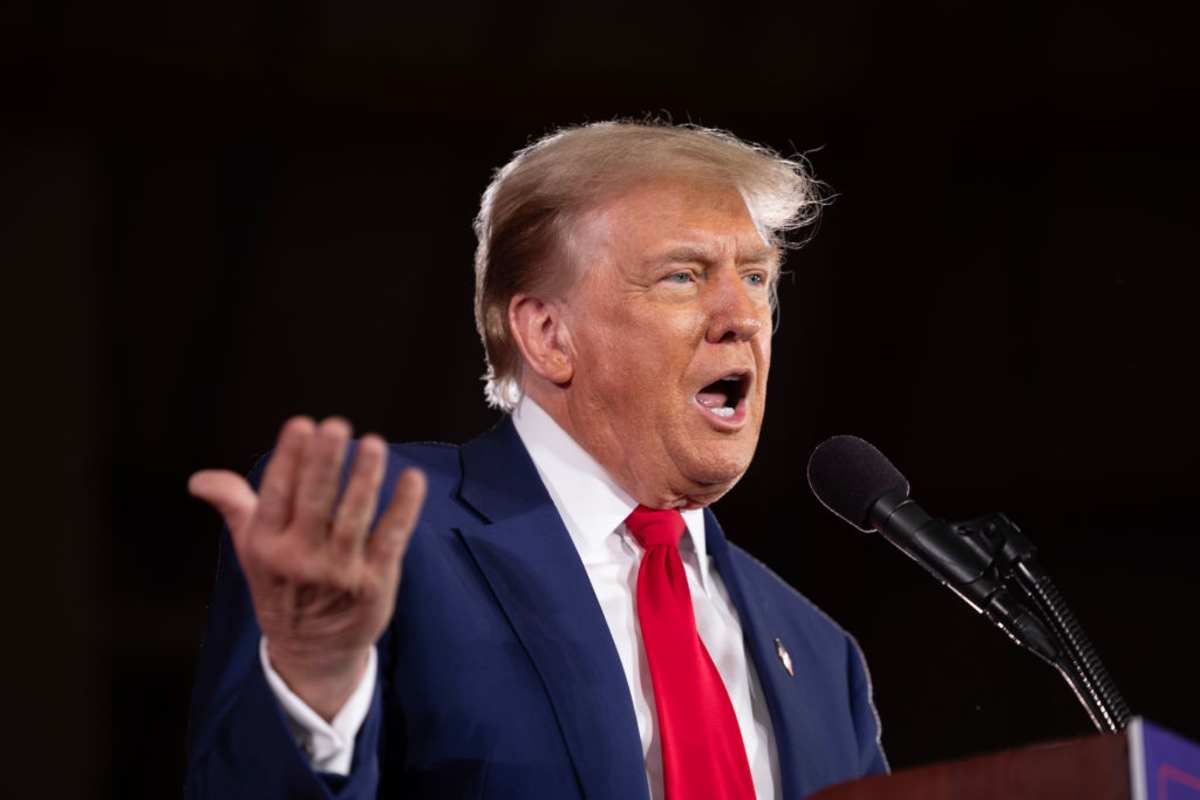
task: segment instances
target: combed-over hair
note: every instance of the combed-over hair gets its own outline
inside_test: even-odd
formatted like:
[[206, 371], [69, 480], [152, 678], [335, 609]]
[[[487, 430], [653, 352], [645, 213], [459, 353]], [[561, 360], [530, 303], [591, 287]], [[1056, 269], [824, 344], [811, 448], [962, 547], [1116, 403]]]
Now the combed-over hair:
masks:
[[736, 188], [740, 192], [759, 231], [774, 247], [786, 247], [785, 234], [814, 222], [822, 204], [819, 184], [811, 177], [803, 158], [786, 159], [767, 147], [745, 142], [725, 131], [697, 126], [650, 122], [611, 121], [561, 129], [518, 151], [512, 160], [498, 170], [483, 195], [474, 227], [478, 242], [475, 257], [475, 319], [486, 353], [485, 395], [490, 405], [510, 412], [519, 400], [522, 359], [509, 325], [508, 306], [517, 293], [551, 295], [565, 290], [574, 277], [569, 249], [570, 227], [582, 214], [636, 183], [659, 177], [684, 177]]

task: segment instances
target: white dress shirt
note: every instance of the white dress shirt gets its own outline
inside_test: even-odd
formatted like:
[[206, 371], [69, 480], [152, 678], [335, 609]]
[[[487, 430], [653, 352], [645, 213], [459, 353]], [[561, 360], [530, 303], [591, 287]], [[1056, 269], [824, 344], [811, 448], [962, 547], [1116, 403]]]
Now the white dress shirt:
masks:
[[[513, 413], [513, 422], [581, 558], [613, 639], [631, 692], [652, 799], [664, 798], [660, 740], [651, 680], [635, 606], [636, 584], [642, 549], [623, 524], [637, 504], [578, 443], [532, 400], [524, 398]], [[746, 653], [740, 622], [725, 586], [707, 554], [703, 510], [682, 511], [687, 530], [679, 546], [690, 589], [698, 632], [728, 691], [739, 726], [758, 799], [780, 797], [778, 762], [768, 709], [754, 667]], [[354, 738], [368, 711], [375, 680], [374, 652], [363, 682], [331, 724], [325, 722], [288, 689], [269, 664], [264, 643], [259, 651], [268, 682], [288, 717], [291, 730], [315, 769], [347, 775], [352, 759]]]

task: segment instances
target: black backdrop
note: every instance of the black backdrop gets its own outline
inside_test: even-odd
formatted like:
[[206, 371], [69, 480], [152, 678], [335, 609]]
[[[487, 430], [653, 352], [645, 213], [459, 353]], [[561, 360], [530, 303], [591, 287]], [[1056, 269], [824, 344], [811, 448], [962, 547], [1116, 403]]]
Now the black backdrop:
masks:
[[1195, 446], [1196, 159], [1194, 17], [1148, 4], [786, 3], [706, 9], [682, 3], [516, 8], [511, 5], [302, 2], [129, 8], [29, 2], [6, 6], [0, 62], [8, 79], [0, 124], [2, 260], [9, 282], [10, 392], [29, 414], [9, 421], [33, 488], [14, 488], [11, 506], [35, 512], [11, 537], [9, 697], [31, 755], [3, 780], [26, 779], [45, 797], [167, 797], [180, 791], [187, 698], [215, 561], [216, 517], [184, 494], [185, 477], [199, 466], [249, 467], [290, 413], [341, 414], [392, 439], [467, 440], [497, 419], [481, 401], [482, 357], [471, 319], [471, 216], [492, 168], [554, 125], [650, 113], [722, 127], [790, 153], [803, 150], [837, 195], [812, 243], [789, 259], [765, 431], [754, 467], [717, 510], [733, 536], [857, 635], [871, 664], [886, 746], [895, 768], [1088, 731], [1066, 687], [880, 540], [851, 531], [817, 508], [801, 472], [810, 447], [831, 433], [854, 432], [877, 443], [909, 475], [924, 505], [952, 518], [1002, 508], [1029, 530], [1137, 712], [1200, 739], [1200, 701], [1194, 688], [1196, 627]]

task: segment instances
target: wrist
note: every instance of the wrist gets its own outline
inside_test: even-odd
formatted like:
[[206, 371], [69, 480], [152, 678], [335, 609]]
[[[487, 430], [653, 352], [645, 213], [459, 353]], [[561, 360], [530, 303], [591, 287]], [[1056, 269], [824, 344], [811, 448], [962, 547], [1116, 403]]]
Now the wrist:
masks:
[[330, 723], [349, 699], [364, 677], [370, 657], [370, 647], [349, 653], [296, 654], [275, 646], [271, 639], [266, 639], [267, 653], [271, 666], [291, 691], [324, 720]]

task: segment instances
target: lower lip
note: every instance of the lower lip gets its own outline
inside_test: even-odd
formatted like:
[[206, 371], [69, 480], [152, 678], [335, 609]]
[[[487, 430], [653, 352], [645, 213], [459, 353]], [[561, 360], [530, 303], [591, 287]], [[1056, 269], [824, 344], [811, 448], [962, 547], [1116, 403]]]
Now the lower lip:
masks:
[[727, 417], [720, 417], [694, 399], [693, 403], [705, 419], [717, 429], [723, 431], [736, 431], [744, 427], [747, 415], [747, 400], [744, 396], [738, 402], [732, 415]]

